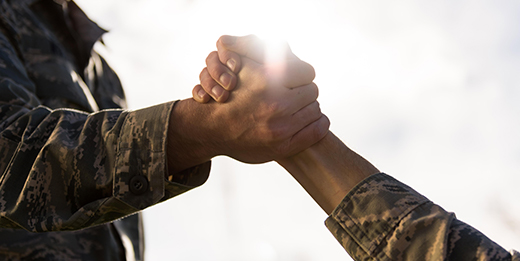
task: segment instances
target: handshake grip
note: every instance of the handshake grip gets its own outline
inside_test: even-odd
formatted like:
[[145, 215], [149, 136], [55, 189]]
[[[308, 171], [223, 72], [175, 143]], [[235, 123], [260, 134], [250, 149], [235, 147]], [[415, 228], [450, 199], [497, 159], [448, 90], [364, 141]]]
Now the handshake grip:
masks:
[[212, 104], [212, 114], [225, 124], [227, 134], [222, 136], [229, 148], [224, 154], [247, 163], [260, 163], [283, 158], [296, 154], [322, 139], [327, 133], [330, 124], [328, 118], [322, 114], [317, 100], [319, 91], [314, 81], [315, 75], [314, 68], [294, 55], [287, 44], [277, 47], [278, 57], [273, 58], [267, 45], [254, 35], [249, 35], [244, 37], [222, 36], [217, 42], [217, 51], [210, 53], [205, 61], [207, 66], [200, 74], [200, 84], [194, 87], [192, 94], [195, 102]]

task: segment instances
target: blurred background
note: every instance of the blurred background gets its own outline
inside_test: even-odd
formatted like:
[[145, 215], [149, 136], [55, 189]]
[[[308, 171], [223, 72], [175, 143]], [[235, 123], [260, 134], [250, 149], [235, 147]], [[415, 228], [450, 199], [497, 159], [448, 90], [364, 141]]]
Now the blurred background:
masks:
[[[75, 0], [89, 16], [111, 32], [104, 36], [105, 45], [96, 47], [109, 61], [121, 78], [126, 89], [130, 108], [136, 109], [171, 100], [191, 97], [191, 89], [196, 84], [207, 54], [215, 49], [215, 42], [221, 34], [243, 35], [255, 33], [263, 37], [283, 37], [289, 42], [295, 54], [315, 67], [322, 111], [332, 120], [331, 130], [348, 145], [372, 162], [381, 170], [410, 185], [466, 222], [476, 227], [507, 249], [520, 249], [520, 102], [520, 2], [515, 0], [454, 0], [427, 1], [275, 0]], [[302, 261], [351, 260], [324, 225], [325, 214], [296, 182], [277, 164], [246, 165], [224, 157], [214, 159], [211, 175], [206, 184], [174, 199], [144, 211], [146, 235], [146, 255], [149, 260]]]

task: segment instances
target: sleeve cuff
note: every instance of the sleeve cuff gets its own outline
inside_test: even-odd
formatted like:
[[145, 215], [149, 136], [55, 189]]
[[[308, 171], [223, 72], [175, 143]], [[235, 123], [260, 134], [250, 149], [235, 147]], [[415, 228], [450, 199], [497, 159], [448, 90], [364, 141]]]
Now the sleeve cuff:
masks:
[[512, 256], [512, 261], [520, 261], [520, 252], [514, 251], [516, 250], [511, 250], [511, 252], [510, 252]]
[[162, 104], [134, 111], [128, 111], [122, 126], [118, 140], [114, 178], [114, 197], [136, 209], [143, 209], [171, 197], [178, 195], [204, 183], [209, 174], [210, 161], [186, 170], [191, 179], [199, 180], [196, 182], [191, 182], [187, 185], [166, 181], [166, 145], [169, 119], [174, 102]]
[[358, 251], [361, 249], [366, 253], [372, 253], [380, 244], [384, 239], [398, 224], [402, 219], [417, 207], [429, 201], [429, 200], [406, 185], [383, 173], [379, 173], [371, 176], [362, 181], [353, 189], [349, 192], [343, 200], [325, 221], [325, 224], [347, 251]]

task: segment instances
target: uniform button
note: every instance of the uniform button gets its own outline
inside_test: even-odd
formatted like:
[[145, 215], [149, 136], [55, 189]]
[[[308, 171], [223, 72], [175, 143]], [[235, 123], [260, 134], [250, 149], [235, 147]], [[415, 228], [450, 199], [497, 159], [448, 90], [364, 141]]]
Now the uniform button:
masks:
[[130, 180], [130, 184], [129, 184], [131, 192], [136, 195], [140, 195], [144, 193], [148, 190], [148, 181], [145, 176], [138, 175], [133, 177]]

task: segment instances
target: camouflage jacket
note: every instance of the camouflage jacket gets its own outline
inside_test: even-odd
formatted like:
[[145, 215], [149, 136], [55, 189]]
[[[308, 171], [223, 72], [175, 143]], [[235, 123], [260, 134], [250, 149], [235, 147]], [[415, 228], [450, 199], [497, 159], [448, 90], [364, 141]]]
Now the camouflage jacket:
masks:
[[376, 174], [366, 179], [356, 186], [345, 198], [326, 221], [326, 225], [354, 260], [473, 260], [507, 260], [520, 261], [520, 255], [517, 251], [508, 252], [474, 228], [456, 219], [454, 214], [446, 211], [409, 187], [385, 174]]
[[125, 97], [118, 78], [106, 63], [92, 48], [105, 31], [89, 20], [74, 3], [64, 0], [0, 0], [0, 260], [133, 260], [141, 260], [143, 255], [143, 241], [139, 215], [130, 215], [152, 205], [182, 193], [204, 182], [209, 172], [209, 162], [186, 170], [182, 182], [171, 182], [167, 178], [165, 147], [169, 116], [175, 102], [133, 111], [125, 110]]

